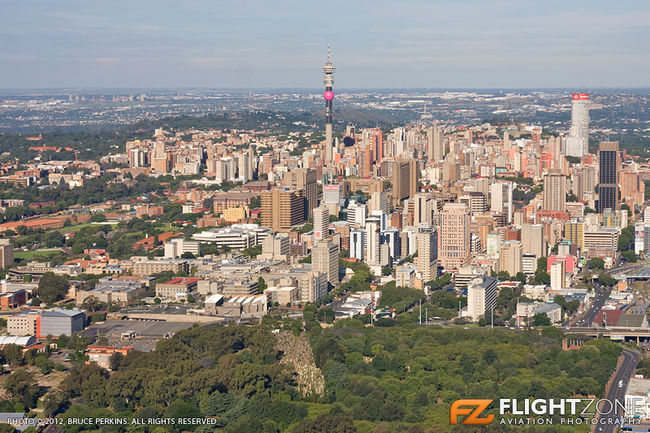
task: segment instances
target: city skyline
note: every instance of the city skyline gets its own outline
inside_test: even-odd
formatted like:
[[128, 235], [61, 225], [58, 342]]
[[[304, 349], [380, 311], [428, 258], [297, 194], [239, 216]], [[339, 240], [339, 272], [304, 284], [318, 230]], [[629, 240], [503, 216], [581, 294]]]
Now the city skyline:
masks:
[[488, 5], [475, 1], [456, 2], [440, 1], [432, 2], [410, 1], [395, 7], [386, 3], [332, 2], [328, 12], [297, 2], [287, 2], [280, 7], [256, 1], [214, 4], [203, 1], [161, 7], [159, 3], [145, 1], [129, 7], [128, 13], [111, 2], [92, 2], [92, 6], [75, 1], [56, 2], [31, 1], [18, 3], [0, 2], [5, 10], [0, 37], [5, 48], [0, 56], [6, 66], [0, 74], [1, 88], [51, 88], [74, 87], [134, 88], [319, 88], [316, 71], [321, 68], [327, 44], [332, 44], [332, 60], [342, 72], [337, 79], [339, 88], [605, 88], [650, 86], [643, 72], [650, 64], [645, 47], [649, 39], [647, 24], [650, 7], [641, 1], [628, 2], [626, 11], [604, 2], [549, 2], [542, 6], [528, 2], [503, 1]]

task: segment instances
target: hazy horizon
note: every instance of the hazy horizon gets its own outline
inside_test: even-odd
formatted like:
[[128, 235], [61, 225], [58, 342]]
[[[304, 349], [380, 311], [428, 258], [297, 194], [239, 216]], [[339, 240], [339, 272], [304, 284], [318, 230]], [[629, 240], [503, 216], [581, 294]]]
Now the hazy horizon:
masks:
[[1, 54], [0, 87], [7, 89], [108, 88], [313, 89], [322, 87], [321, 68], [326, 59], [327, 43], [332, 44], [332, 60], [337, 69], [334, 89], [410, 89], [650, 88], [648, 48], [650, 44], [650, 5], [647, 1], [633, 0], [620, 4], [600, 0], [550, 1], [543, 2], [504, 0], [489, 3], [479, 0], [408, 0], [398, 4], [381, 0], [338, 0], [316, 4], [294, 0], [270, 3], [259, 0], [222, 1], [196, 0], [186, 2], [103, 0], [92, 1], [0, 0], [3, 12], [0, 29]]

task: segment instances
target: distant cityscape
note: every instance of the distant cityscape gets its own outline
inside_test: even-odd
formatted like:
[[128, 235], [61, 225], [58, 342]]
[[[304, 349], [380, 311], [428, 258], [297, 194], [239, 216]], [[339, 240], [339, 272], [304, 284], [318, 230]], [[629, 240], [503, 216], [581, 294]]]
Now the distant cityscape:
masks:
[[[99, 402], [107, 417], [154, 401], [154, 416], [193, 413], [226, 429], [252, 422], [257, 397], [293, 413], [272, 418], [275, 431], [314, 432], [326, 424], [373, 427], [389, 421], [399, 431], [420, 432], [427, 423], [419, 410], [430, 410], [431, 419], [447, 432], [449, 406], [484, 380], [507, 389], [513, 385], [494, 364], [526, 383], [523, 399], [553, 390], [554, 381], [564, 381], [560, 397], [636, 398], [644, 402], [628, 422], [615, 412], [593, 416], [609, 433], [622, 424], [650, 426], [650, 378], [644, 378], [650, 329], [647, 310], [650, 303], [650, 159], [647, 153], [649, 91], [573, 91], [563, 90], [455, 90], [337, 91], [334, 82], [335, 67], [329, 53], [322, 70], [324, 91], [272, 91], [12, 92], [0, 100], [0, 266], [3, 271], [0, 299], [7, 334], [0, 339], [10, 376], [30, 385], [26, 392], [8, 380], [6, 407], [36, 412], [71, 419], [83, 404]], [[385, 383], [432, 372], [457, 376], [439, 380], [438, 390], [403, 399]], [[472, 343], [436, 363], [401, 357], [429, 336], [441, 336], [440, 351], [451, 351], [459, 334]], [[147, 359], [160, 363], [170, 381], [124, 388], [115, 382], [151, 371]], [[194, 393], [191, 379], [215, 373], [213, 388]], [[339, 376], [352, 383], [367, 375], [383, 386], [381, 393], [370, 379], [348, 392]], [[315, 404], [332, 412], [314, 418], [307, 409]], [[412, 348], [388, 349], [398, 339], [405, 336]], [[384, 409], [374, 414], [365, 398], [372, 398]], [[271, 365], [290, 372], [285, 380]]]

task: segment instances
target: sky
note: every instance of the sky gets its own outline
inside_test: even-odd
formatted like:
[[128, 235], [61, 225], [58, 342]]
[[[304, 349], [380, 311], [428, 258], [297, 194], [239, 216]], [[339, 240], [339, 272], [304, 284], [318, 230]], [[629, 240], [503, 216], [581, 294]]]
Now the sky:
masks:
[[336, 68], [334, 88], [546, 88], [650, 87], [650, 0], [603, 1], [599, 0], [309, 0], [0, 0], [0, 88], [169, 88], [190, 87], [223, 88], [322, 88], [322, 67], [326, 59], [328, 42], [332, 47], [332, 60]]

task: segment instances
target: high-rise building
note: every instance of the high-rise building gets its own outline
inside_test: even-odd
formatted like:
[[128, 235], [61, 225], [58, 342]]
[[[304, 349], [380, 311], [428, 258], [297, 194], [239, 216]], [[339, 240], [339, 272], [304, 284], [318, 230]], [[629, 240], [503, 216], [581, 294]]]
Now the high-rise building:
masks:
[[318, 241], [320, 240], [327, 239], [329, 235], [329, 211], [327, 207], [322, 205], [314, 209], [313, 214], [313, 221], [314, 239]]
[[560, 290], [565, 288], [566, 272], [566, 264], [565, 260], [557, 260], [551, 264], [550, 268], [551, 290]]
[[514, 276], [522, 270], [521, 262], [522, 252], [522, 246], [520, 241], [511, 240], [503, 243], [502, 244], [500, 249], [499, 270], [507, 272], [512, 276]]
[[371, 197], [368, 203], [368, 209], [370, 212], [375, 211], [380, 211], [387, 214], [388, 212], [388, 204], [387, 199], [386, 192], [380, 191], [382, 192], [375, 192], [371, 193]]
[[366, 222], [366, 248], [365, 261], [368, 265], [373, 266], [377, 266], [380, 261], [380, 238], [379, 221], [370, 221], [370, 220]]
[[563, 174], [555, 172], [557, 173], [550, 173], [545, 175], [543, 179], [543, 210], [556, 211], [564, 212], [566, 203], [566, 178]]
[[438, 256], [437, 252], [437, 231], [432, 229], [425, 229], [419, 231], [416, 238], [418, 255], [415, 259], [416, 270], [419, 274], [421, 279], [425, 283], [434, 279], [437, 278], [437, 260]]
[[437, 162], [442, 160], [444, 156], [444, 135], [437, 124], [433, 124], [435, 125], [431, 127], [427, 130], [427, 159], [430, 161], [435, 161]]
[[393, 207], [399, 207], [404, 199], [407, 199], [413, 196], [418, 190], [419, 170], [416, 158], [407, 160], [403, 159], [394, 162], [392, 176], [392, 191]]
[[513, 198], [513, 182], [498, 182], [490, 185], [490, 211], [496, 213], [505, 215], [507, 224], [512, 222]]
[[324, 272], [327, 276], [327, 281], [333, 286], [338, 286], [339, 282], [339, 243], [331, 240], [327, 241], [318, 241], [312, 249], [312, 262], [313, 270], [317, 272]]
[[274, 188], [261, 193], [261, 225], [270, 228], [274, 231], [279, 232], [290, 232], [293, 226], [305, 223], [305, 198], [303, 189], [281, 188]]
[[434, 202], [430, 195], [425, 193], [417, 193], [413, 198], [414, 204], [413, 221], [413, 225], [417, 226], [422, 223], [431, 224], [432, 220], [433, 212], [433, 208]]
[[438, 255], [441, 265], [446, 269], [457, 269], [466, 264], [470, 255], [470, 226], [471, 218], [469, 215], [467, 207], [464, 203], [446, 203], [440, 214], [440, 229], [438, 239]]
[[333, 86], [333, 76], [335, 69], [334, 65], [331, 63], [330, 48], [328, 44], [328, 55], [326, 64], [323, 67], [325, 91], [323, 95], [326, 103], [326, 119], [325, 132], [326, 132], [324, 157], [326, 162], [332, 162], [333, 158], [333, 144], [332, 121], [332, 105], [334, 97]]
[[14, 264], [14, 248], [11, 244], [8, 239], [0, 240], [0, 268], [5, 269]]
[[360, 227], [364, 227], [366, 222], [367, 208], [365, 204], [359, 203], [355, 201], [351, 201], [348, 205], [347, 210], [347, 221], [350, 225]]
[[467, 309], [468, 317], [473, 321], [477, 321], [489, 311], [496, 307], [497, 303], [498, 290], [496, 278], [489, 276], [482, 276], [469, 281], [467, 290], [468, 296], [468, 302]]
[[367, 233], [365, 229], [355, 229], [350, 231], [350, 258], [356, 258], [362, 261], [365, 261], [365, 254], [367, 246], [366, 237], [367, 239]]
[[313, 215], [313, 209], [317, 206], [318, 196], [318, 189], [316, 179], [316, 170], [309, 168], [296, 168], [286, 173], [283, 179], [284, 186], [304, 190], [305, 204], [305, 215], [310, 219]]
[[544, 240], [543, 229], [544, 228], [542, 224], [530, 224], [526, 223], [521, 225], [522, 253], [525, 254], [532, 254], [539, 258], [546, 255], [546, 245]]
[[564, 240], [568, 241], [571, 244], [576, 244], [580, 249], [584, 249], [585, 239], [585, 223], [581, 221], [576, 221], [574, 220], [572, 221], [565, 222], [564, 227]]
[[625, 170], [620, 172], [620, 185], [621, 189], [620, 194], [621, 199], [626, 201], [629, 200], [636, 204], [643, 204], [645, 199], [644, 194], [644, 186], [641, 180], [638, 172]]
[[597, 208], [597, 213], [603, 213], [604, 209], [608, 209], [617, 210], [619, 205], [619, 195], [618, 184], [620, 163], [619, 150], [619, 142], [601, 142], [599, 148], [599, 181], [598, 190], [599, 198]]
[[581, 157], [588, 153], [589, 141], [589, 94], [572, 94], [571, 125], [569, 135], [566, 141], [566, 156]]

